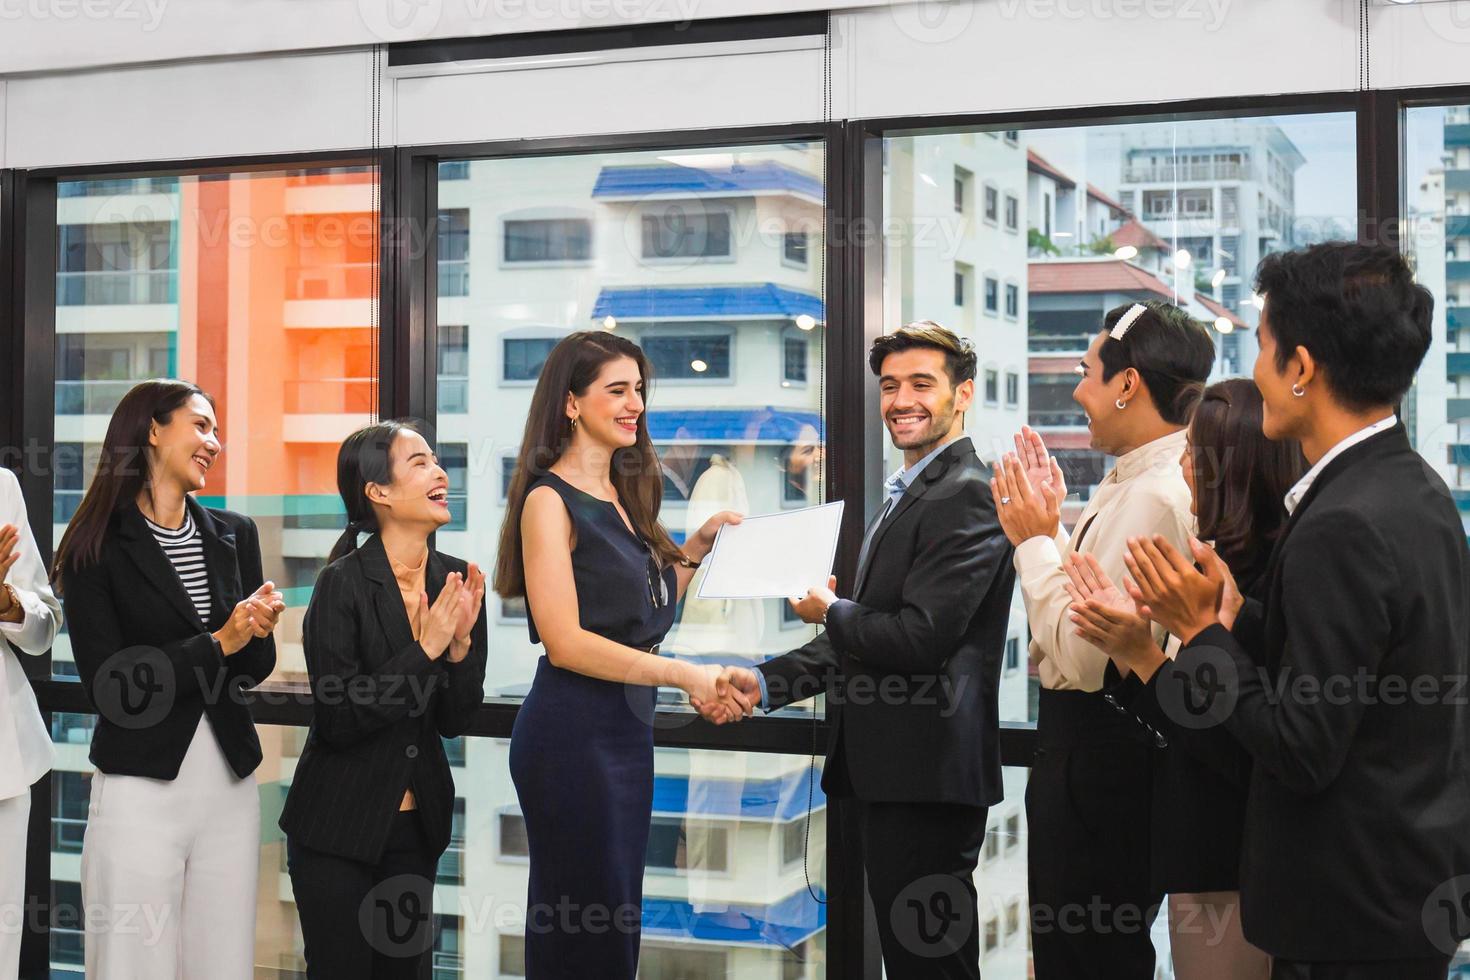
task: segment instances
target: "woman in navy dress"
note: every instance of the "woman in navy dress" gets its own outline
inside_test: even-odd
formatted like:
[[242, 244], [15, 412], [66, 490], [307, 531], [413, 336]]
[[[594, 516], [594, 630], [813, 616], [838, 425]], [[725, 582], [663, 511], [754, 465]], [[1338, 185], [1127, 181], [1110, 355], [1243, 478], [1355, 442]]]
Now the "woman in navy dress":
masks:
[[657, 686], [676, 687], [730, 721], [750, 714], [750, 703], [719, 678], [723, 667], [698, 665], [658, 655], [658, 647], [673, 623], [676, 605], [722, 525], [741, 519], [730, 511], [712, 516], [681, 550], [658, 521], [663, 476], [646, 427], [644, 395], [650, 369], [641, 349], [623, 338], [601, 331], [570, 334], [548, 354], [534, 394], [502, 528], [495, 589], [503, 597], [526, 596], [531, 640], [544, 646], [532, 686], [517, 716], [511, 739], [510, 766], [525, 822], [530, 861], [526, 933], [526, 968], [528, 980], [634, 980], [641, 928], [642, 879], [652, 805], [654, 712]]

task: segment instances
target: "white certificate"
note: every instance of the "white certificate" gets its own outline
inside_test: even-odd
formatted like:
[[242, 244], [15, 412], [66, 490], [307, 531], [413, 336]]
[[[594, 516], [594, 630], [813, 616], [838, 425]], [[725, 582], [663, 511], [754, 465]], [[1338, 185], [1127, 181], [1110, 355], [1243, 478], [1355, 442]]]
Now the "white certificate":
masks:
[[723, 524], [704, 564], [706, 570], [696, 596], [702, 599], [777, 598], [804, 597], [810, 588], [826, 585], [833, 568], [844, 502], [838, 501], [824, 505], [762, 516], [746, 517], [739, 525]]

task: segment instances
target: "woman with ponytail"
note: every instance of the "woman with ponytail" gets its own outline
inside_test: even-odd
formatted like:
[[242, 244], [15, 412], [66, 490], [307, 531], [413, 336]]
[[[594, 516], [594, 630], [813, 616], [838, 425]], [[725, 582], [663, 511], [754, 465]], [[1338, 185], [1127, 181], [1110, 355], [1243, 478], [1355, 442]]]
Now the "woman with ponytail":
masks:
[[713, 515], [680, 549], [658, 520], [663, 475], [648, 432], [644, 403], [650, 368], [640, 347], [611, 333], [575, 332], [556, 345], [542, 367], [526, 424], [502, 530], [495, 588], [502, 597], [526, 597], [531, 641], [545, 645], [530, 691], [515, 719], [509, 763], [523, 813], [530, 857], [525, 966], [529, 980], [596, 977], [602, 980], [633, 980], [637, 972], [644, 862], [651, 816], [653, 780], [653, 724], [657, 686], [677, 687], [729, 720], [749, 713], [749, 701], [719, 678], [723, 670], [658, 655], [680, 599], [722, 525], [741, 520], [729, 510]]
[[[109, 423], [93, 479], [56, 552], [52, 580], [61, 594], [75, 662], [98, 718], [90, 752], [95, 771], [81, 861], [81, 888], [86, 917], [85, 969], [88, 980], [247, 980], [253, 976], [260, 803], [253, 773], [263, 758], [254, 725], [239, 689], [259, 685], [275, 668], [273, 629], [285, 606], [281, 594], [263, 578], [259, 536], [249, 517], [201, 506], [195, 499], [222, 453], [213, 401], [195, 385], [176, 379], [138, 383], [121, 399]], [[142, 908], [157, 928], [139, 928]]]
[[286, 835], [289, 869], [302, 927], [308, 976], [311, 980], [417, 978], [427, 976], [433, 937], [432, 897], [437, 864], [450, 839], [455, 787], [441, 739], [463, 735], [483, 698], [488, 633], [482, 606], [486, 581], [478, 567], [430, 548], [429, 536], [450, 520], [447, 476], [422, 433], [410, 422], [386, 421], [354, 431], [338, 450], [338, 485], [349, 522], [319, 577], [305, 616], [303, 644], [313, 695], [313, 721], [279, 822]]

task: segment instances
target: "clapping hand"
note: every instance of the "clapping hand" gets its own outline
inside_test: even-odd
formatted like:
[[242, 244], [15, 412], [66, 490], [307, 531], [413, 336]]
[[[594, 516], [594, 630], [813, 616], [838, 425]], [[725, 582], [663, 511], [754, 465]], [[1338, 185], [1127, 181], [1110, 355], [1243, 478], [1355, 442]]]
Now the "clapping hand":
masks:
[[[19, 558], [18, 544], [19, 532], [15, 524], [7, 524], [0, 528], [0, 584], [5, 583], [10, 570]], [[0, 615], [10, 615], [13, 611], [9, 591], [0, 591], [0, 602], [6, 603], [0, 610]]]
[[[690, 703], [703, 717], [717, 725], [740, 720], [751, 715], [755, 706], [760, 703], [760, 688], [754, 672], [746, 668], [734, 667], [714, 667], [712, 685], [706, 696], [691, 691]], [[712, 668], [700, 668], [707, 671]]]
[[486, 576], [477, 564], [472, 562], [468, 566], [464, 589], [460, 592], [454, 636], [450, 644], [448, 658], [450, 662], [457, 663], [465, 659], [470, 651], [472, 630], [479, 618], [486, 589]]
[[286, 608], [283, 594], [276, 590], [273, 582], [267, 581], [249, 596], [237, 603], [225, 625], [212, 635], [220, 642], [221, 651], [227, 658], [242, 649], [254, 638], [262, 638], [271, 634], [277, 625], [280, 615]]
[[1154, 641], [1150, 621], [1139, 613], [1134, 601], [1116, 587], [1094, 556], [1072, 553], [1067, 556], [1063, 567], [1069, 578], [1067, 590], [1073, 599], [1070, 618], [1076, 633], [1109, 655], [1123, 672], [1131, 671], [1149, 677], [1165, 657]]
[[1038, 536], [1055, 537], [1060, 527], [1061, 505], [1066, 495], [1065, 482], [1059, 464], [1047, 453], [1040, 435], [1028, 427], [1024, 427], [1022, 434], [1015, 436], [1016, 452], [1006, 454], [996, 462], [991, 483], [992, 495], [1003, 530], [1014, 546], [1030, 538]]
[[[1151, 538], [1130, 538], [1124, 559], [1133, 579], [1127, 583], [1129, 593], [1139, 608], [1139, 613], [1159, 623], [1186, 644], [1206, 628], [1221, 621], [1222, 604], [1226, 598], [1228, 571], [1213, 550], [1191, 538], [1191, 551], [1205, 569], [1202, 573], [1161, 535]], [[1237, 604], [1228, 614], [1231, 622], [1238, 607], [1239, 594], [1232, 579], [1229, 584]]]
[[451, 572], [447, 576], [439, 594], [430, 607], [427, 593], [421, 592], [416, 618], [420, 624], [420, 645], [431, 660], [439, 660], [454, 639], [461, 614], [460, 603], [465, 584], [464, 576], [457, 572]]
[[18, 544], [19, 540], [19, 531], [17, 526], [13, 524], [7, 524], [0, 528], [0, 584], [5, 581], [11, 569], [19, 558]]

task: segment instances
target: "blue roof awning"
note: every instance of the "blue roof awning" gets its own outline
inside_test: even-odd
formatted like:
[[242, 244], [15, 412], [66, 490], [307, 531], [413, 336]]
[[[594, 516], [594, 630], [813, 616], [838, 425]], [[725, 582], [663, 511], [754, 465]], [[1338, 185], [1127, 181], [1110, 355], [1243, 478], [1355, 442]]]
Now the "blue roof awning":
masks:
[[802, 437], [804, 427], [811, 426], [819, 440], [823, 438], [824, 428], [821, 413], [814, 411], [789, 410], [766, 407], [751, 409], [698, 409], [650, 410], [647, 415], [650, 438], [656, 443], [751, 443], [790, 444]]
[[605, 167], [600, 171], [592, 193], [594, 199], [638, 199], [647, 198], [748, 196], [758, 194], [789, 194], [808, 199], [819, 204], [824, 200], [822, 178], [774, 161], [762, 161], [725, 168], [703, 168], [671, 164]]
[[610, 315], [621, 321], [626, 320], [794, 319], [803, 314], [820, 321], [824, 320], [821, 296], [770, 283], [712, 286], [627, 287], [605, 288], [600, 291], [591, 315], [592, 319], [601, 320]]
[[[751, 944], [792, 949], [823, 930], [826, 924], [826, 906], [817, 902], [803, 889], [772, 905], [727, 905], [720, 911], [696, 910], [688, 901], [645, 897], [643, 902], [642, 929], [645, 937], [731, 944]], [[825, 900], [825, 889], [816, 888], [817, 895]]]
[[[809, 769], [804, 768], [775, 778], [759, 779], [755, 778], [735, 779], [712, 778], [696, 780], [694, 799], [690, 798], [690, 776], [654, 775], [653, 813], [695, 816], [711, 819], [732, 819], [787, 822], [805, 814], [808, 801]], [[811, 805], [815, 811], [825, 807], [826, 799], [820, 785], [820, 773], [810, 779]]]

